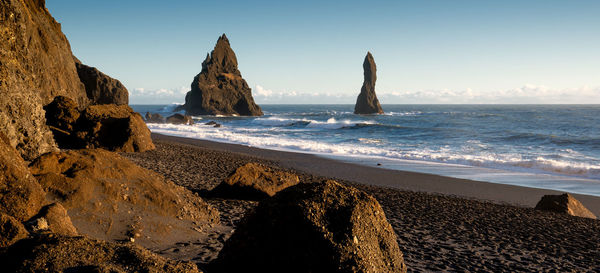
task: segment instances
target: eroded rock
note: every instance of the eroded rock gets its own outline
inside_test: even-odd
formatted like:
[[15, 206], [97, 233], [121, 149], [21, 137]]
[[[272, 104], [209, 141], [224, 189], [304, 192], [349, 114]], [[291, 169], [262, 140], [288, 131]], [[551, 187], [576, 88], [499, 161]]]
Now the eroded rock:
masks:
[[567, 193], [560, 195], [547, 195], [543, 196], [536, 206], [535, 209], [555, 212], [569, 214], [569, 215], [596, 219], [596, 216], [571, 195]]
[[164, 123], [165, 121], [165, 119], [161, 114], [157, 113], [153, 113], [147, 112], [145, 115], [146, 122], [149, 123]]
[[18, 241], [18, 240], [26, 238], [29, 234], [25, 228], [22, 223], [13, 217], [6, 214], [0, 212], [0, 248], [8, 247]]
[[227, 198], [231, 198], [251, 200], [258, 200], [273, 196], [278, 192], [284, 189], [299, 183], [299, 179], [297, 175], [282, 171], [275, 170], [269, 167], [255, 163], [248, 163], [238, 168], [211, 192], [212, 195]]
[[179, 114], [180, 113], [176, 113], [166, 118], [166, 122], [168, 123], [175, 124], [181, 124], [192, 125], [195, 123], [194, 122], [191, 116]]
[[78, 235], [76, 228], [74, 227], [70, 218], [65, 208], [59, 203], [53, 203], [42, 208], [39, 214], [35, 217], [34, 221], [37, 221], [39, 219], [43, 219], [47, 226], [44, 228], [38, 227], [39, 230], [46, 230], [53, 233], [61, 235], [70, 236], [74, 236]]
[[217, 271], [228, 272], [254, 271], [259, 272], [406, 272], [402, 254], [396, 241], [396, 236], [391, 226], [387, 221], [383, 211], [378, 202], [371, 196], [354, 188], [332, 181], [320, 183], [296, 185], [280, 192], [271, 198], [263, 200], [253, 212], [246, 216], [233, 235], [225, 244], [213, 266]]
[[91, 104], [106, 104], [127, 105], [129, 102], [129, 92], [121, 82], [106, 75], [94, 67], [91, 67], [81, 63], [82, 62], [73, 56], [77, 70], [78, 75], [81, 81], [84, 85], [86, 94], [89, 99]]
[[361, 92], [358, 97], [355, 106], [354, 114], [382, 114], [384, 113], [378, 100], [375, 91], [375, 84], [377, 79], [376, 74], [376, 65], [372, 54], [368, 52], [363, 63], [364, 75], [364, 80]]

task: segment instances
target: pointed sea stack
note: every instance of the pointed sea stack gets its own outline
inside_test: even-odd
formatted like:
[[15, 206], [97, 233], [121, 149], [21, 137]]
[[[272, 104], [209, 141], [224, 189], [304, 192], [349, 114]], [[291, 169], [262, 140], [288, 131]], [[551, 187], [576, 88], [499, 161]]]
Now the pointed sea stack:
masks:
[[375, 90], [376, 76], [376, 65], [373, 57], [369, 51], [366, 56], [363, 64], [364, 72], [364, 82], [359, 95], [356, 102], [355, 107], [354, 114], [382, 114], [384, 113], [378, 100], [376, 96]]
[[230, 46], [228, 39], [224, 33], [218, 40], [214, 50], [206, 58], [202, 65], [202, 70], [194, 79], [191, 85], [191, 91], [186, 95], [184, 108], [188, 115], [225, 115], [258, 116], [263, 115], [261, 108], [255, 104], [251, 92], [251, 90], [238, 69], [238, 65], [236, 56]]

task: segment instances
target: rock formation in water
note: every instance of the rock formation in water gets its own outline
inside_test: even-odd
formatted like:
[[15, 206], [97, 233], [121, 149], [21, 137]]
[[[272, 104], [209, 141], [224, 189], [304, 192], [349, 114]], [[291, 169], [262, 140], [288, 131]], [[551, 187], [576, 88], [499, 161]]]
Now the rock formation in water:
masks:
[[535, 209], [540, 210], [550, 211], [558, 213], [563, 213], [575, 216], [596, 219], [596, 216], [590, 211], [579, 201], [570, 194], [566, 193], [561, 195], [547, 195], [543, 196], [541, 200], [536, 205]]
[[129, 102], [129, 92], [121, 82], [106, 75], [94, 67], [91, 67], [81, 63], [77, 58], [73, 57], [76, 65], [78, 75], [81, 81], [84, 85], [87, 96], [90, 100], [91, 104], [108, 104], [127, 105]]
[[382, 114], [384, 113], [378, 100], [375, 92], [376, 74], [376, 65], [372, 55], [369, 51], [366, 56], [363, 64], [364, 72], [364, 80], [361, 92], [358, 97], [355, 106], [354, 114]]
[[45, 125], [43, 106], [49, 103], [58, 95], [63, 95], [75, 100], [78, 104], [84, 106], [89, 103], [83, 85], [79, 79], [68, 40], [61, 31], [61, 26], [52, 17], [46, 8], [44, 1], [24, 0], [4, 0], [0, 5], [0, 50], [0, 106], [0, 128], [10, 140], [11, 146], [16, 147], [25, 160], [30, 160], [42, 154], [56, 149], [51, 133]]
[[227, 240], [213, 265], [217, 272], [392, 272], [406, 272], [406, 267], [392, 227], [387, 221], [383, 210], [375, 198], [361, 191], [334, 181], [328, 181], [321, 183], [302, 183], [283, 190], [272, 197], [261, 201], [254, 211], [250, 212], [238, 226], [231, 238]]
[[166, 118], [166, 123], [177, 124], [193, 125], [195, 123], [194, 122], [191, 116], [179, 114], [180, 113], [176, 113]]
[[236, 56], [230, 46], [228, 38], [223, 34], [218, 40], [214, 50], [206, 58], [202, 64], [202, 70], [194, 79], [191, 85], [191, 91], [186, 95], [184, 108], [189, 115], [229, 115], [252, 116], [259, 116], [263, 114], [261, 108], [255, 103], [251, 93], [251, 90], [238, 69], [238, 65]]
[[145, 119], [147, 123], [163, 123], [167, 120], [161, 114], [157, 113], [153, 113], [147, 112], [145, 115]]

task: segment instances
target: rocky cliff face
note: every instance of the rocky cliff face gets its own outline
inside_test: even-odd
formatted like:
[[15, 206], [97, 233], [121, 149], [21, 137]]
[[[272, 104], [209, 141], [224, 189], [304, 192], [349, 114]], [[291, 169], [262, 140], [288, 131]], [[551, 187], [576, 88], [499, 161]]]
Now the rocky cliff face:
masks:
[[108, 76], [97, 69], [86, 65], [74, 57], [75, 63], [80, 80], [84, 85], [87, 96], [92, 104], [108, 104], [127, 105], [129, 100], [129, 92], [121, 82]]
[[357, 114], [382, 114], [384, 113], [378, 100], [375, 92], [376, 74], [376, 65], [373, 57], [369, 51], [366, 56], [363, 64], [364, 72], [364, 82], [357, 100], [354, 113]]
[[50, 103], [55, 96], [62, 95], [72, 98], [80, 105], [87, 105], [88, 101], [84, 88], [77, 73], [68, 41], [61, 31], [60, 24], [55, 21], [46, 8], [44, 0], [0, 0], [0, 69], [0, 128], [10, 140], [11, 146], [16, 147], [25, 160], [31, 160], [39, 155], [56, 149], [50, 132], [45, 125], [43, 105]]
[[184, 107], [187, 113], [193, 115], [231, 115], [258, 116], [263, 114], [259, 106], [255, 104], [251, 92], [251, 90], [238, 69], [238, 65], [236, 56], [230, 46], [228, 38], [223, 34], [218, 40], [214, 50], [206, 58], [202, 65], [202, 70], [194, 79], [191, 85], [191, 91], [187, 93]]

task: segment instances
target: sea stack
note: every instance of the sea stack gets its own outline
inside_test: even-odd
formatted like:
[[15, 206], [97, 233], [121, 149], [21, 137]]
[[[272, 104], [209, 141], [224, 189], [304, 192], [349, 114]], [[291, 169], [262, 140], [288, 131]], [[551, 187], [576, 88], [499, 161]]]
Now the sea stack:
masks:
[[263, 115], [261, 108], [255, 103], [251, 93], [251, 90], [238, 69], [238, 65], [236, 56], [230, 45], [228, 38], [223, 34], [218, 40], [214, 49], [206, 58], [202, 64], [202, 70], [194, 79], [191, 85], [191, 91], [186, 95], [184, 108], [189, 115], [225, 115], [258, 116]]
[[362, 88], [357, 100], [354, 113], [357, 114], [382, 114], [384, 113], [378, 100], [375, 92], [376, 74], [376, 65], [372, 55], [369, 51], [366, 56], [363, 64], [364, 72], [364, 80]]

